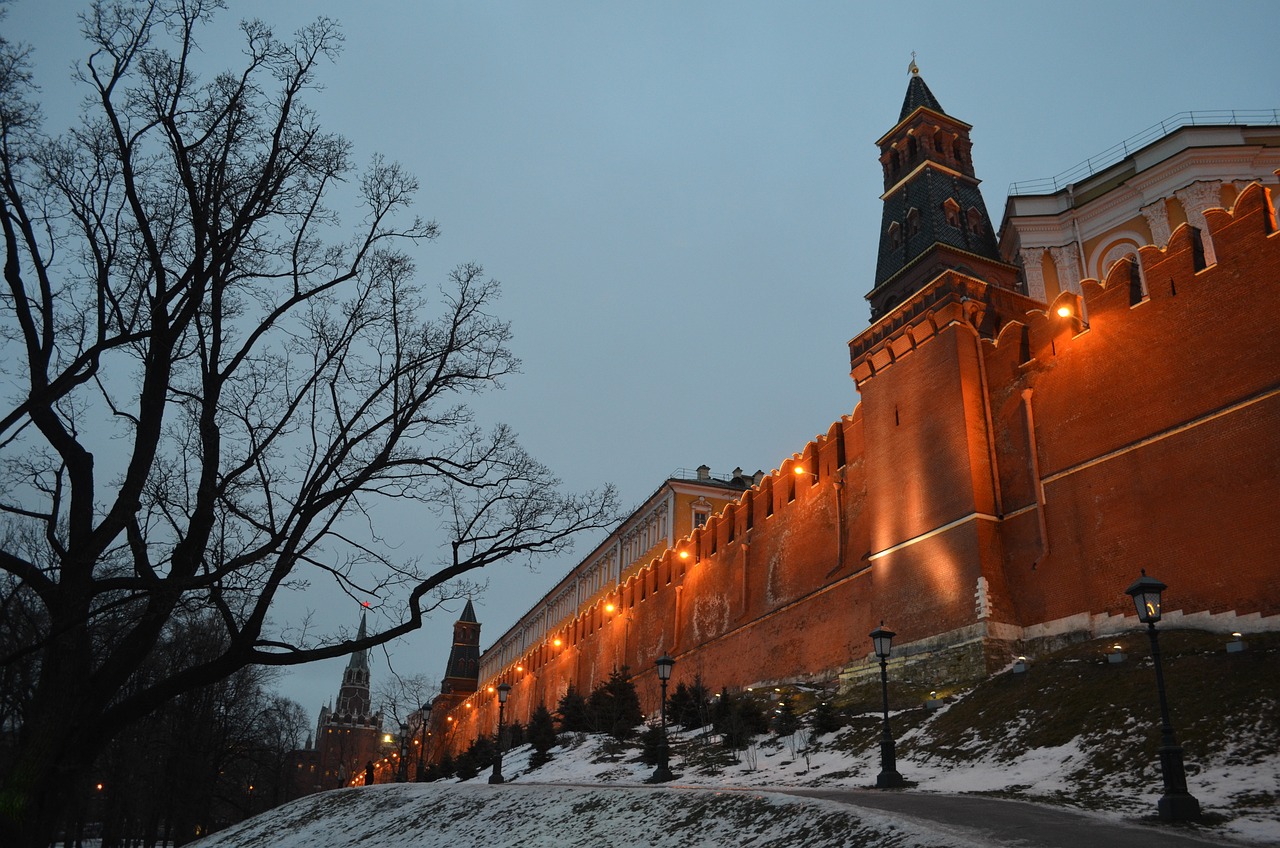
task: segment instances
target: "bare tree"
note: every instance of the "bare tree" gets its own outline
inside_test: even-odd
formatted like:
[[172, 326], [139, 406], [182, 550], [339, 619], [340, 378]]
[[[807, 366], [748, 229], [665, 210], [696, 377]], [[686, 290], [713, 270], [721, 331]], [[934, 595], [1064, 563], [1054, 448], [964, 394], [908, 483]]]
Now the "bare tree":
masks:
[[[57, 138], [43, 135], [27, 51], [0, 39], [0, 214], [6, 248], [0, 326], [7, 394], [0, 400], [0, 609], [21, 614], [4, 632], [3, 679], [31, 682], [20, 704], [5, 698], [3, 719], [15, 734], [1, 766], [0, 845], [44, 846], [62, 800], [59, 793], [123, 727], [173, 698], [249, 666], [298, 664], [374, 646], [411, 631], [473, 568], [563, 550], [576, 532], [611, 525], [617, 510], [613, 489], [565, 496], [551, 473], [522, 450], [509, 428], [483, 428], [466, 405], [467, 395], [493, 388], [517, 369], [506, 324], [492, 313], [499, 286], [474, 265], [460, 266], [436, 292], [419, 287], [406, 247], [436, 237], [437, 227], [409, 212], [417, 182], [397, 165], [376, 158], [349, 186], [360, 209], [354, 230], [345, 232], [331, 203], [336, 186], [352, 174], [349, 142], [325, 130], [302, 99], [342, 42], [337, 25], [323, 17], [284, 41], [258, 20], [242, 23], [243, 66], [202, 78], [196, 37], [221, 0], [101, 0], [81, 18], [91, 53], [77, 74], [89, 97], [78, 126]], [[382, 625], [362, 640], [271, 623], [280, 600], [318, 578], [332, 580], [354, 595], [379, 599]], [[434, 515], [448, 546], [439, 558], [398, 556], [386, 537], [395, 509]], [[218, 648], [176, 656], [162, 674], [141, 673], [159, 641], [177, 645], [195, 620], [219, 622]]]

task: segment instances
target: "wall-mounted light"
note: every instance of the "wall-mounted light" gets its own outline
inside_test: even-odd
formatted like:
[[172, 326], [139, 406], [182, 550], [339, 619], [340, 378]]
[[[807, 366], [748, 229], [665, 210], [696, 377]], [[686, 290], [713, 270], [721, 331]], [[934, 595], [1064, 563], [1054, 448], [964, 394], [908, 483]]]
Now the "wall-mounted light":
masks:
[[1060, 318], [1073, 320], [1076, 324], [1075, 329], [1077, 333], [1089, 329], [1089, 324], [1083, 312], [1083, 302], [1077, 300], [1075, 305], [1064, 303], [1057, 307], [1055, 311], [1056, 315]]

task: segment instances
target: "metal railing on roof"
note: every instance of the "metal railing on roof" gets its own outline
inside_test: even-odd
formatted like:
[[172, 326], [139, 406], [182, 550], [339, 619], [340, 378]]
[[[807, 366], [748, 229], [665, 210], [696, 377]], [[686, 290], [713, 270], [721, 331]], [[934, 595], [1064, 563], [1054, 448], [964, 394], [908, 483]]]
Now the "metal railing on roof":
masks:
[[1178, 113], [1051, 178], [1013, 182], [1008, 190], [1011, 196], [1053, 193], [1089, 177], [1096, 173], [1121, 161], [1133, 153], [1178, 129], [1189, 126], [1280, 126], [1280, 109], [1261, 110], [1186, 111]]
[[[677, 468], [669, 475], [667, 479], [676, 479], [697, 482], [700, 478], [697, 469]], [[707, 477], [712, 480], [728, 483], [732, 482], [735, 476], [731, 473], [708, 473]], [[749, 477], [750, 475], [743, 474], [744, 477]]]

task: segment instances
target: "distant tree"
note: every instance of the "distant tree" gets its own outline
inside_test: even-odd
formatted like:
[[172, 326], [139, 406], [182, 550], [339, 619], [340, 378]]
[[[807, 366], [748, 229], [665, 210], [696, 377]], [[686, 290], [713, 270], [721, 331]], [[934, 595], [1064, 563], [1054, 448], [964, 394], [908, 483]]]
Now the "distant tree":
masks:
[[430, 778], [431, 780], [446, 779], [456, 776], [457, 768], [455, 758], [449, 753], [445, 753], [432, 767], [435, 771], [435, 776]]
[[655, 724], [645, 726], [639, 737], [640, 747], [639, 759], [644, 765], [657, 766], [661, 757], [661, 748], [664, 736], [662, 726]]
[[722, 738], [726, 747], [737, 750], [746, 748], [755, 736], [767, 732], [769, 728], [769, 722], [760, 703], [748, 694], [735, 694], [726, 688], [722, 691], [713, 708], [712, 718], [713, 728]]
[[511, 749], [518, 748], [525, 744], [527, 740], [525, 727], [518, 721], [512, 721], [506, 727], [506, 748]]
[[607, 733], [620, 741], [634, 736], [635, 728], [643, 722], [643, 714], [635, 688], [625, 666], [620, 669], [614, 669], [607, 680], [592, 691], [587, 703], [587, 710], [592, 722], [591, 730]]
[[687, 685], [683, 682], [679, 683], [668, 701], [667, 713], [669, 722], [690, 729], [702, 727], [710, 722], [709, 704], [711, 699], [709, 691], [703, 683], [700, 675], [696, 675], [692, 685]]
[[552, 717], [544, 704], [540, 703], [531, 716], [527, 730], [528, 740], [533, 749], [530, 759], [530, 768], [536, 768], [550, 760], [550, 750], [554, 747], [556, 740], [556, 733]]
[[557, 713], [560, 732], [588, 732], [594, 729], [589, 715], [586, 698], [570, 683], [567, 690], [558, 703]]
[[812, 732], [815, 737], [838, 730], [843, 724], [837, 711], [829, 700], [820, 700], [809, 713], [809, 719]]
[[[440, 603], [458, 594], [465, 574], [492, 563], [563, 551], [577, 533], [611, 526], [618, 510], [613, 490], [565, 496], [552, 473], [522, 450], [510, 428], [481, 426], [464, 401], [517, 371], [508, 324], [492, 314], [499, 287], [476, 265], [459, 266], [437, 293], [421, 287], [405, 248], [437, 237], [437, 226], [407, 212], [419, 185], [402, 167], [375, 157], [364, 174], [353, 174], [350, 143], [324, 128], [304, 100], [343, 39], [334, 21], [322, 17], [284, 41], [259, 20], [242, 23], [244, 53], [201, 50], [200, 36], [221, 3], [216, 0], [95, 0], [81, 19], [89, 57], [77, 71], [85, 109], [77, 127], [59, 137], [44, 134], [28, 50], [0, 35], [0, 222], [7, 256], [0, 302], [0, 348], [7, 385], [0, 421], [0, 681], [20, 688], [0, 700], [13, 748], [0, 767], [0, 846], [47, 848], [72, 786], [123, 729], [179, 696], [256, 665], [292, 665], [340, 656], [408, 634]], [[378, 606], [380, 623], [362, 639], [283, 618], [277, 601], [320, 578]], [[405, 556], [393, 535], [407, 499], [418, 516], [434, 515], [451, 548], [440, 556]], [[220, 623], [217, 652], [192, 651], [158, 672], [148, 663], [161, 643], [180, 642], [195, 617]], [[332, 191], [350, 185], [353, 229], [343, 232]], [[209, 65], [242, 54], [238, 70]]]
[[470, 751], [465, 751], [458, 756], [455, 760], [455, 766], [453, 774], [459, 781], [467, 781], [476, 777], [482, 767], [478, 764]]
[[772, 719], [772, 730], [778, 737], [791, 737], [800, 727], [800, 720], [790, 699], [783, 697], [779, 702]]

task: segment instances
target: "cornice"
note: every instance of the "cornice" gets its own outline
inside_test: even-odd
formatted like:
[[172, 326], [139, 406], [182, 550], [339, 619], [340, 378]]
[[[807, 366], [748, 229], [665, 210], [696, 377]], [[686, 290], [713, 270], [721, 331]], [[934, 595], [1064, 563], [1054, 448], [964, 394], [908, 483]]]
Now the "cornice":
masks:
[[881, 201], [885, 200], [915, 178], [923, 170], [930, 168], [945, 175], [962, 179], [976, 186], [980, 184], [980, 180], [953, 169], [935, 161], [925, 159], [880, 196]]
[[858, 385], [895, 363], [897, 359], [956, 323], [966, 323], [982, 336], [993, 335], [983, 330], [990, 311], [1003, 318], [1020, 316], [1043, 306], [1035, 300], [954, 270], [943, 272], [849, 342], [852, 377]]

